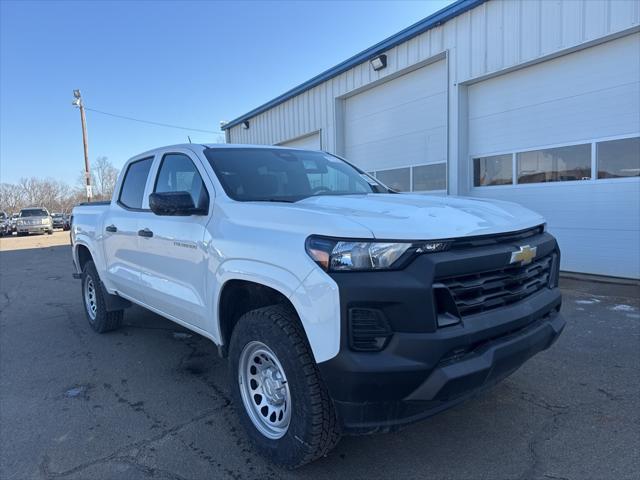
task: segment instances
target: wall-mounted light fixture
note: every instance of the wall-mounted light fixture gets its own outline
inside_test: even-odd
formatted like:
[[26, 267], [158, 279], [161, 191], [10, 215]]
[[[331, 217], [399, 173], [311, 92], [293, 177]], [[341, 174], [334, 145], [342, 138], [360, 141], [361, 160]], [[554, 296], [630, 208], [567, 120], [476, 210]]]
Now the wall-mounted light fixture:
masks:
[[249, 127], [250, 125], [248, 120], [246, 120], [242, 122], [242, 125], [244, 129], [249, 129]]
[[380, 54], [382, 55], [377, 56], [370, 60], [370, 63], [375, 72], [383, 69], [386, 68], [387, 64], [387, 56], [384, 54]]

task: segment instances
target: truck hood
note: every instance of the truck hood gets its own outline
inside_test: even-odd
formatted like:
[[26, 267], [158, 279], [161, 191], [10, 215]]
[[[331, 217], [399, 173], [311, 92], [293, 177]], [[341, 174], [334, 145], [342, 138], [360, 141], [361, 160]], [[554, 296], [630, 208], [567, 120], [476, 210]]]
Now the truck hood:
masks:
[[460, 197], [411, 194], [371, 194], [369, 195], [319, 196], [306, 198], [291, 205], [297, 208], [324, 214], [333, 214], [347, 218], [369, 230], [373, 237], [382, 239], [415, 240], [452, 238], [503, 233], [521, 230], [542, 224], [545, 220], [539, 214], [511, 202]]

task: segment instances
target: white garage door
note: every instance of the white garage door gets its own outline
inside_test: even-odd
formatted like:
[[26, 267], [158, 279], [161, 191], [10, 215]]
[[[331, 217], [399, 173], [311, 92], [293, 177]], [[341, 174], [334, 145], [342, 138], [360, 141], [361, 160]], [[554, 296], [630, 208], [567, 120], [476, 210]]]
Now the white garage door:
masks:
[[438, 61], [345, 99], [344, 108], [344, 152], [347, 159], [366, 171], [373, 172], [387, 185], [402, 191], [429, 191], [446, 189], [446, 65], [444, 61]]
[[541, 213], [547, 219], [549, 230], [557, 236], [562, 250], [562, 270], [635, 278], [640, 278], [640, 92], [640, 34], [635, 34], [469, 86], [469, 150], [471, 157], [470, 191], [472, 195], [515, 201]]
[[321, 141], [320, 132], [314, 132], [314, 133], [300, 137], [278, 144], [279, 146], [283, 146], [292, 148], [296, 148], [314, 150], [321, 150]]

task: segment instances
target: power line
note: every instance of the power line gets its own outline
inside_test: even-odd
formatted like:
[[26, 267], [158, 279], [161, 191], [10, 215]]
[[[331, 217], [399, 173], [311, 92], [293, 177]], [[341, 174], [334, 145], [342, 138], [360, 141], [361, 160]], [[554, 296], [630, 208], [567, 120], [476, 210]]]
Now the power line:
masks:
[[84, 106], [85, 110], [105, 115], [127, 120], [159, 126], [183, 130], [222, 135], [222, 132], [217, 132], [208, 130], [192, 128], [164, 123], [145, 120], [140, 119], [131, 117], [107, 112], [91, 108]]

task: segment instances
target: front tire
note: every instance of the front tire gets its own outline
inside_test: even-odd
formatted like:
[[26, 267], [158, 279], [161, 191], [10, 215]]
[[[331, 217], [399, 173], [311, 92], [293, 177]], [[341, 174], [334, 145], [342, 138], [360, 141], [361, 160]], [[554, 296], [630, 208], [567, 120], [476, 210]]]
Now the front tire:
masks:
[[242, 423], [256, 449], [275, 464], [289, 468], [296, 468], [326, 455], [339, 441], [340, 433], [336, 415], [332, 402], [320, 376], [304, 333], [294, 312], [284, 306], [269, 306], [248, 312], [240, 318], [232, 334], [229, 349], [229, 360], [232, 396]]
[[104, 297], [105, 293], [104, 288], [98, 274], [93, 261], [87, 261], [83, 267], [82, 278], [82, 296], [85, 313], [90, 326], [98, 333], [105, 333], [116, 329], [121, 326], [124, 314], [124, 310], [107, 311]]

